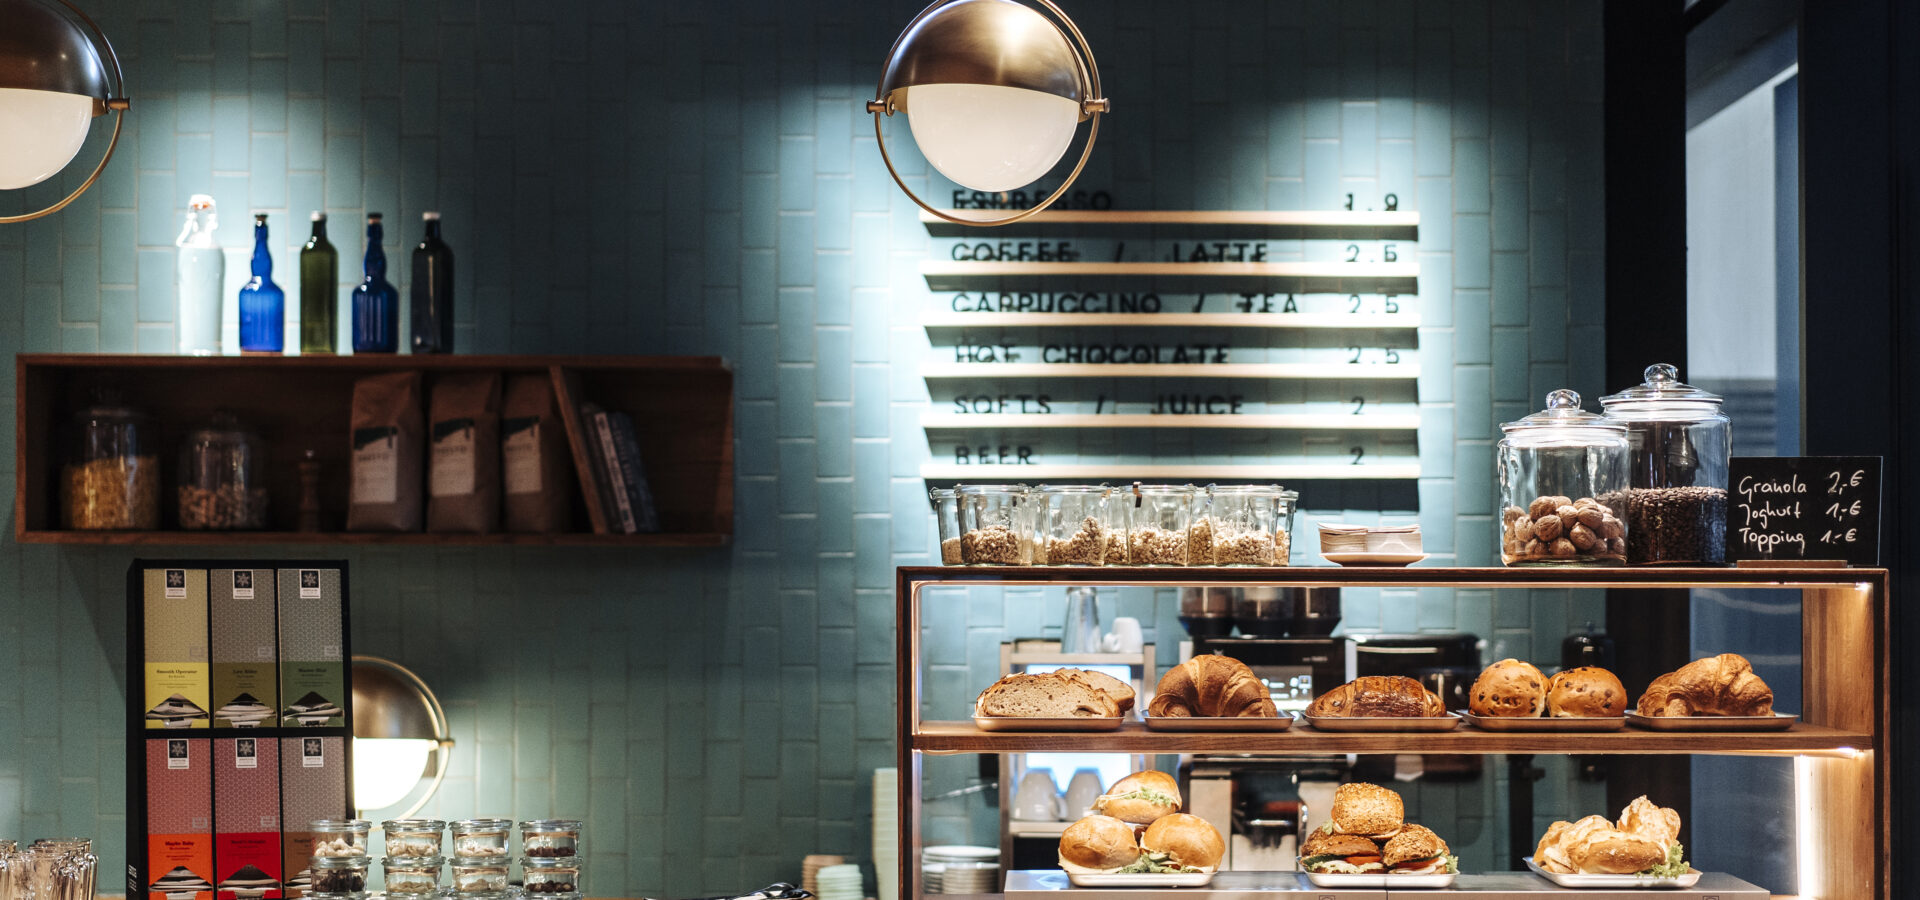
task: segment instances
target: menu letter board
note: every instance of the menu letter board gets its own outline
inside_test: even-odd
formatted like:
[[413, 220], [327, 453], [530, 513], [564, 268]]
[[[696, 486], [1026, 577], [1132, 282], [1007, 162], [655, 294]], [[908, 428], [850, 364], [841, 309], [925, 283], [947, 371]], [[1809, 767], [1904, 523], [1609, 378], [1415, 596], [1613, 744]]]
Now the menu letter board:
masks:
[[1881, 457], [1734, 457], [1730, 466], [1730, 499], [1726, 532], [1729, 560], [1843, 560], [1852, 565], [1873, 566], [1879, 563], [1880, 496]]

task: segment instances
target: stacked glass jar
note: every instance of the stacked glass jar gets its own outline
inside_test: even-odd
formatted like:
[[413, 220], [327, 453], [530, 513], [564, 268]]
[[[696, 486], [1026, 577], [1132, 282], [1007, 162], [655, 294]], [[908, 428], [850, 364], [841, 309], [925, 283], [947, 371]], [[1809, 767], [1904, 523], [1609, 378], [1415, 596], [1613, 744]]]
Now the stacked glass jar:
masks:
[[370, 821], [354, 819], [326, 819], [312, 821], [309, 826], [314, 842], [314, 854], [311, 860], [309, 896], [321, 900], [361, 900], [367, 896], [367, 879], [369, 869], [368, 840], [371, 825]]
[[1731, 434], [1730, 421], [1722, 409], [1722, 398], [1679, 381], [1677, 367], [1658, 363], [1645, 369], [1643, 384], [1600, 399], [1606, 418], [1626, 427], [1629, 444], [1629, 485], [1603, 500], [1626, 520], [1626, 561], [1631, 564], [1699, 565], [1724, 563]]
[[524, 856], [521, 861], [524, 889], [529, 894], [555, 897], [559, 900], [580, 900], [579, 877], [581, 869], [581, 824], [578, 820], [556, 820], [521, 821], [520, 826]]
[[471, 900], [491, 900], [505, 896], [508, 889], [512, 819], [476, 818], [453, 822], [449, 825], [455, 852], [450, 864], [451, 886], [455, 894]]
[[1628, 486], [1628, 440], [1625, 426], [1582, 409], [1579, 393], [1563, 389], [1548, 393], [1545, 410], [1502, 425], [1504, 436], [1496, 447], [1496, 463], [1503, 509], [1498, 523], [1502, 562], [1507, 565], [1620, 565], [1626, 561], [1630, 529], [1616, 495]]
[[445, 822], [433, 819], [397, 819], [381, 822], [386, 855], [382, 862], [387, 894], [421, 898], [439, 891], [443, 863], [442, 844]]
[[961, 485], [955, 491], [958, 505], [962, 560], [965, 565], [1012, 566], [1030, 565], [1033, 561], [1034, 531], [1034, 507], [1030, 490], [1026, 485]]

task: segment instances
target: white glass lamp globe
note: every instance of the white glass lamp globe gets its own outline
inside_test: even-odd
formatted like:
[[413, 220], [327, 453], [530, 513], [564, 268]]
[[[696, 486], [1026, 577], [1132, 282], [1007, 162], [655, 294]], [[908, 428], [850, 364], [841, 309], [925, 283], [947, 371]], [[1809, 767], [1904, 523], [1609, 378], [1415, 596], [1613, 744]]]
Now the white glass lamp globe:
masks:
[[904, 107], [916, 144], [932, 166], [954, 182], [977, 191], [1000, 192], [1023, 188], [1045, 175], [1064, 154], [1076, 132], [1081, 104], [1065, 96], [1021, 88], [976, 84], [920, 84], [907, 89]]
[[19, 189], [44, 181], [62, 169], [74, 158], [87, 136], [95, 102], [94, 98], [79, 94], [12, 88], [0, 88], [0, 189]]
[[372, 738], [355, 737], [353, 747], [353, 774], [354, 806], [360, 810], [380, 810], [393, 806], [407, 797], [422, 780], [430, 755], [438, 747], [435, 741], [422, 739]]

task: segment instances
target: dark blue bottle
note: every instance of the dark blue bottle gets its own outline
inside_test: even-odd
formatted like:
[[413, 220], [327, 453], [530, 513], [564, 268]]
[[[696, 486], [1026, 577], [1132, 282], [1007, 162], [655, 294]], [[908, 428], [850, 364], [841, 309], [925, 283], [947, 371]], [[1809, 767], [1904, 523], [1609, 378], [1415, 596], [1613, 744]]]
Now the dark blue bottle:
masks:
[[284, 349], [284, 327], [285, 293], [271, 278], [272, 263], [268, 243], [267, 214], [256, 212], [254, 229], [255, 245], [251, 263], [252, 277], [240, 291], [238, 299], [239, 339], [242, 352], [280, 354]]
[[364, 259], [364, 281], [353, 289], [351, 301], [353, 349], [355, 353], [396, 353], [398, 344], [398, 291], [386, 278], [386, 259], [381, 244], [383, 233], [381, 213], [369, 213], [367, 232], [368, 244]]

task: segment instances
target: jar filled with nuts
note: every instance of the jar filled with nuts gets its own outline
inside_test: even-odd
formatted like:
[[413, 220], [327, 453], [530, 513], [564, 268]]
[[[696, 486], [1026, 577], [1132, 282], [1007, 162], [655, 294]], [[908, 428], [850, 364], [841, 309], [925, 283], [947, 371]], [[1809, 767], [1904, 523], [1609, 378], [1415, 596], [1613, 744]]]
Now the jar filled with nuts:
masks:
[[1607, 418], [1626, 426], [1630, 445], [1628, 486], [1616, 496], [1600, 498], [1623, 515], [1628, 525], [1627, 560], [1630, 564], [1725, 564], [1725, 536], [1731, 436], [1730, 420], [1722, 410], [1722, 398], [1679, 381], [1677, 367], [1660, 363], [1645, 369], [1645, 383], [1600, 399]]
[[1286, 566], [1290, 551], [1290, 531], [1296, 492], [1287, 491], [1276, 485], [1211, 485], [1208, 489], [1209, 546], [1192, 548], [1193, 554], [1206, 557], [1206, 564], [1229, 566]]
[[1199, 492], [1193, 485], [1135, 485], [1128, 492], [1118, 497], [1127, 516], [1129, 564], [1137, 566], [1184, 566], [1189, 564], [1194, 505]]
[[1109, 534], [1118, 527], [1123, 534], [1125, 529], [1110, 520], [1109, 501], [1112, 490], [1104, 485], [1042, 485], [1035, 492], [1034, 510], [1038, 532], [1033, 561], [1036, 565], [1072, 566], [1104, 566]]
[[956, 490], [936, 488], [929, 490], [929, 500], [935, 515], [939, 540], [941, 565], [962, 566], [962, 535], [959, 525], [959, 510]]
[[264, 473], [260, 471], [261, 447], [259, 437], [230, 413], [217, 413], [209, 425], [189, 432], [180, 451], [177, 490], [179, 527], [189, 530], [225, 530], [260, 529], [266, 526], [268, 493]]
[[148, 420], [142, 413], [118, 403], [115, 396], [101, 391], [95, 404], [75, 414], [74, 446], [62, 469], [61, 492], [61, 521], [64, 528], [86, 530], [150, 530], [159, 528], [161, 479], [157, 446], [149, 432]]
[[1028, 486], [1022, 485], [962, 485], [956, 489], [959, 508], [962, 562], [967, 565], [1030, 565], [1033, 559], [1035, 508]]
[[1625, 563], [1628, 529], [1623, 510], [1608, 505], [1607, 499], [1627, 486], [1628, 441], [1624, 426], [1580, 409], [1580, 395], [1567, 389], [1549, 393], [1545, 410], [1501, 426], [1505, 435], [1497, 446], [1496, 459], [1503, 507], [1499, 523], [1503, 562], [1508, 565], [1619, 565]]

